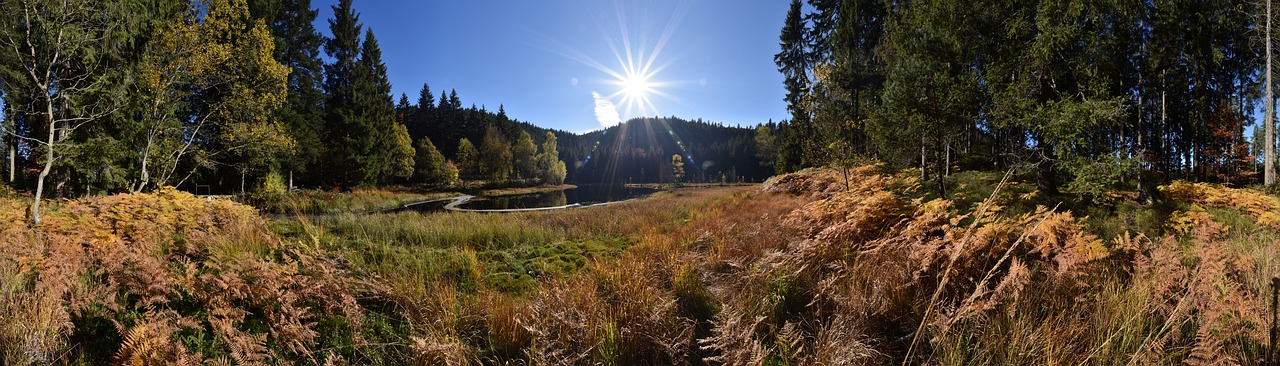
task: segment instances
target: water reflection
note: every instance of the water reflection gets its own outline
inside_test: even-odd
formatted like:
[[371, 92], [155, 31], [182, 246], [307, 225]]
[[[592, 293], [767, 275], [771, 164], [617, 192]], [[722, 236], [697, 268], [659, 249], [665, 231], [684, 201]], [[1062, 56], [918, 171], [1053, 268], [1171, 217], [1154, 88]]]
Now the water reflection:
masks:
[[584, 206], [643, 197], [657, 191], [652, 189], [602, 185], [584, 185], [576, 188], [528, 194], [488, 197], [478, 197], [457, 207], [461, 209], [478, 210], [494, 210], [560, 207], [571, 205], [577, 205]]

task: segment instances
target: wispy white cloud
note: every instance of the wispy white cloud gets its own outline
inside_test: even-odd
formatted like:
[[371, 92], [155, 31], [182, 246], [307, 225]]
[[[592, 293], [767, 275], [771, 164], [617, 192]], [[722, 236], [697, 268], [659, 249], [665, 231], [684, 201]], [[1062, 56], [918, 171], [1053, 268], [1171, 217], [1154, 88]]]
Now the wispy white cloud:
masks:
[[592, 95], [594, 99], [594, 113], [599, 124], [606, 128], [619, 124], [621, 121], [616, 105], [611, 101], [597, 92], [593, 91]]

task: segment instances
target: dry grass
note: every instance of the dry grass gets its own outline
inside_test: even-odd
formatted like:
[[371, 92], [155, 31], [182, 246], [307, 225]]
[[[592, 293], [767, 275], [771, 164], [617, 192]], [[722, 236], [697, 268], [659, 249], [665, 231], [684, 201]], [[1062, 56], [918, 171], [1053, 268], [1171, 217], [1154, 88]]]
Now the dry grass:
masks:
[[[851, 169], [847, 186], [841, 172], [810, 170], [772, 180], [758, 189], [745, 187], [678, 190], [644, 200], [579, 210], [506, 214], [446, 213], [332, 216], [275, 225], [287, 239], [271, 234], [251, 208], [227, 202], [205, 202], [174, 192], [61, 202], [40, 227], [0, 226], [0, 354], [6, 364], [56, 363], [75, 358], [109, 357], [124, 363], [318, 363], [342, 359], [356, 363], [612, 365], [643, 364], [695, 365], [1004, 364], [1260, 364], [1266, 349], [1269, 279], [1280, 270], [1280, 200], [1256, 191], [1178, 182], [1163, 188], [1171, 212], [1141, 216], [1160, 223], [1158, 230], [1134, 231], [1150, 225], [1109, 225], [1099, 238], [1086, 219], [1052, 207], [1005, 210], [1013, 201], [997, 187], [975, 213], [944, 199], [923, 200], [917, 180], [871, 166]], [[0, 199], [0, 220], [24, 220], [22, 201]]]
[[405, 189], [384, 189], [362, 188], [349, 191], [301, 190], [279, 195], [250, 195], [239, 198], [267, 213], [294, 215], [306, 215], [374, 212], [398, 208], [406, 204], [428, 200], [450, 197], [460, 195], [452, 192], [421, 192]]
[[[322, 346], [316, 324], [317, 317], [341, 317], [358, 329], [363, 311], [356, 305], [352, 283], [333, 265], [303, 249], [282, 242], [267, 231], [265, 222], [252, 208], [227, 201], [206, 201], [168, 188], [153, 194], [123, 195], [62, 202], [35, 228], [13, 225], [0, 232], [0, 279], [5, 295], [0, 302], [1, 325], [0, 350], [7, 364], [58, 363], [79, 357], [133, 364], [175, 363], [188, 364], [211, 362], [225, 358], [244, 364], [321, 360], [325, 356], [314, 352]], [[17, 216], [22, 202], [4, 201], [4, 215]], [[80, 326], [105, 323], [105, 327]]]

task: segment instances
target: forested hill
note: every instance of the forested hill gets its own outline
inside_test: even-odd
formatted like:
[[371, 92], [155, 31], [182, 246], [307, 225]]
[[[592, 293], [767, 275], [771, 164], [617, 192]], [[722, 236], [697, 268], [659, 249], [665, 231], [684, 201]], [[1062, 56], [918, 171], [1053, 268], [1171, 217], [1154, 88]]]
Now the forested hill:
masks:
[[760, 163], [754, 139], [755, 130], [696, 120], [687, 120], [675, 117], [636, 118], [606, 129], [566, 138], [560, 144], [560, 156], [569, 168], [568, 180], [579, 183], [673, 182], [673, 155], [681, 157], [685, 174], [683, 181], [696, 182], [747, 181], [758, 182], [772, 174], [772, 166], [765, 167]]
[[527, 132], [535, 145], [542, 145], [548, 132], [556, 135], [560, 159], [566, 164], [566, 182], [580, 184], [615, 183], [656, 183], [673, 181], [673, 154], [682, 157], [685, 176], [681, 181], [694, 182], [746, 181], [759, 182], [773, 173], [772, 165], [762, 166], [756, 150], [754, 129], [675, 117], [636, 118], [606, 129], [580, 134], [540, 127], [532, 123], [509, 118], [501, 105], [496, 113], [480, 107], [461, 108], [461, 102], [456, 92], [442, 93], [437, 100], [428, 86], [424, 85], [417, 103], [410, 103], [407, 96], [402, 95], [397, 110], [413, 141], [428, 137], [447, 159], [458, 163], [468, 158], [458, 155], [462, 141], [479, 148], [490, 126], [494, 127], [508, 142], [518, 141], [521, 132]]

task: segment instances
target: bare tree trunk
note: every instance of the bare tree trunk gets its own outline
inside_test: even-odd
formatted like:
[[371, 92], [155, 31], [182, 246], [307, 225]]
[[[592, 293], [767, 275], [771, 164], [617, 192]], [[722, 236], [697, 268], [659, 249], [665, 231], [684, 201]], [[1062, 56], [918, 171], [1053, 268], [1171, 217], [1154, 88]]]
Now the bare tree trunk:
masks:
[[944, 171], [944, 176], [950, 176], [951, 160], [951, 149], [949, 143], [945, 147], [946, 151], [946, 155]]
[[8, 180], [9, 183], [14, 183], [16, 178], [16, 146], [17, 138], [11, 138], [8, 148], [9, 169]]
[[37, 180], [37, 188], [34, 197], [32, 208], [32, 217], [34, 224], [38, 225], [41, 219], [39, 209], [44, 188], [45, 181], [51, 170], [55, 156], [55, 150], [54, 152], [56, 126], [52, 121], [55, 121], [54, 117], [53, 102], [46, 89], [45, 93], [46, 97], [46, 117], [50, 121], [46, 145], [47, 147], [44, 166]]
[[1265, 79], [1266, 97], [1265, 135], [1264, 170], [1264, 185], [1271, 186], [1275, 184], [1275, 120], [1274, 122], [1275, 108], [1273, 94], [1272, 74], [1271, 13], [1271, 0], [1267, 0], [1266, 13], [1266, 75]]
[[922, 136], [921, 141], [921, 153], [920, 157], [921, 159], [920, 163], [921, 175], [921, 182], [928, 182], [927, 176], [926, 155], [925, 140]]

